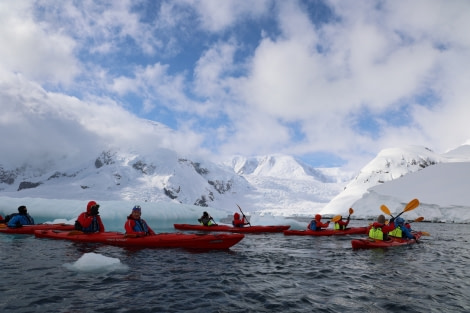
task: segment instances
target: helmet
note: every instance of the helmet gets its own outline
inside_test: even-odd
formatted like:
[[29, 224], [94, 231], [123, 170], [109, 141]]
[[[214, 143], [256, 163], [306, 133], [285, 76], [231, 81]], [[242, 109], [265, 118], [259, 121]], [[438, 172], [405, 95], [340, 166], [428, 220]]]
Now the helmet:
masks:
[[141, 211], [141, 207], [138, 205], [137, 205], [133, 207], [132, 211], [139, 211], [140, 212]]
[[240, 215], [237, 211], [235, 214], [234, 212], [234, 218], [235, 220], [239, 220], [240, 219]]
[[402, 226], [404, 223], [405, 222], [403, 218], [399, 217], [397, 217], [394, 222], [396, 226]]
[[321, 219], [321, 215], [320, 214], [316, 214], [315, 216], [315, 220], [318, 221], [322, 220]]

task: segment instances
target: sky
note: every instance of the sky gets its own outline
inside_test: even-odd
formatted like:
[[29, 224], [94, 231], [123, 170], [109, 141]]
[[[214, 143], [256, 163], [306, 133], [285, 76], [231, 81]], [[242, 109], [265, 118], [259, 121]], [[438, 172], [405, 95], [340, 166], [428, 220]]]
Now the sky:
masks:
[[236, 155], [250, 156], [282, 153], [295, 156], [315, 167], [342, 167], [358, 171], [383, 148], [412, 144], [427, 146], [440, 153], [470, 142], [470, 130], [468, 126], [470, 86], [470, 2], [464, 0], [380, 1], [282, 1], [268, 0], [246, 1], [231, 0], [115, 1], [40, 1], [0, 1], [0, 127], [3, 165], [38, 158], [77, 158], [97, 154], [106, 147], [129, 147], [150, 152], [157, 147], [172, 149], [184, 155], [193, 154], [214, 158]]

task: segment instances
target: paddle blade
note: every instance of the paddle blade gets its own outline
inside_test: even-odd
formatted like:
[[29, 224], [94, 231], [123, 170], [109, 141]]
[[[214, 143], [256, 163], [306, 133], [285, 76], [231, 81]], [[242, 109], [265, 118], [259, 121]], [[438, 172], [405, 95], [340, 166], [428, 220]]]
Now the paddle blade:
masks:
[[331, 221], [336, 223], [337, 222], [340, 220], [341, 220], [341, 215], [338, 215], [334, 216], [331, 220]]
[[349, 215], [353, 214], [354, 212], [353, 208], [349, 208]]
[[421, 233], [422, 236], [430, 236], [430, 233], [423, 231]]
[[380, 208], [381, 208], [382, 212], [388, 215], [391, 215], [391, 213], [389, 209], [386, 205], [382, 204]]
[[414, 199], [410, 201], [406, 206], [403, 211], [403, 212], [407, 212], [413, 210], [419, 206], [419, 204], [420, 204], [418, 199]]
[[424, 220], [424, 217], [422, 216], [417, 218], [412, 222], [420, 222]]

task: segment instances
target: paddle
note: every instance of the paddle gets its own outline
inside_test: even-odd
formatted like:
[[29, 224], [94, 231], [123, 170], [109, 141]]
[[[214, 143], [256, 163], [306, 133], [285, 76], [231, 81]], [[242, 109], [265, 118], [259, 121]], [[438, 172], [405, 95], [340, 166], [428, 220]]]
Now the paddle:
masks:
[[422, 215], [421, 217], [419, 217], [414, 220], [409, 222], [410, 223], [417, 222], [421, 222], [425, 219], [424, 218]]
[[239, 209], [242, 214], [243, 217], [247, 222], [249, 226], [253, 226], [251, 224], [246, 217], [243, 212], [240, 206], [237, 204], [237, 205]]
[[[395, 217], [396, 218], [403, 214], [404, 213], [413, 210], [417, 207], [419, 206], [419, 200], [417, 199], [413, 199], [405, 206], [404, 210]], [[387, 206], [383, 204], [380, 208], [381, 208], [382, 212], [383, 212], [388, 215], [390, 215], [393, 219], [393, 216]]]
[[342, 216], [341, 215], [337, 215], [335, 216], [330, 220], [335, 223], [339, 221], [340, 219], [341, 221]]
[[[342, 217], [341, 215], [337, 215], [335, 216], [330, 220], [335, 223], [339, 221], [339, 219], [340, 221]], [[354, 213], [354, 210], [351, 208], [349, 208], [349, 212], [348, 219], [350, 218], [350, 215]]]

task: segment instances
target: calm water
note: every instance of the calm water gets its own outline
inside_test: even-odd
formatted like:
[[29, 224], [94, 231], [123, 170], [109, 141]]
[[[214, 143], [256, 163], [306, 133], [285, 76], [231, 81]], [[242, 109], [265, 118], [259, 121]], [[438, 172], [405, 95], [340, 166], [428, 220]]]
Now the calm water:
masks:
[[[1, 252], [0, 257], [0, 312], [266, 312], [470, 312], [470, 251], [469, 247], [470, 229], [469, 225], [419, 223], [419, 229], [430, 232], [432, 236], [423, 238], [421, 244], [385, 250], [351, 250], [350, 239], [358, 236], [336, 237], [319, 237], [285, 236], [281, 234], [248, 235], [238, 244], [228, 251], [193, 252], [179, 249], [155, 250], [131, 250], [117, 247], [90, 245], [40, 239], [25, 235], [0, 235]], [[76, 262], [86, 251], [120, 259], [130, 269], [103, 273], [86, 273], [69, 270], [63, 264]], [[364, 225], [359, 221], [353, 221], [358, 225]]]

